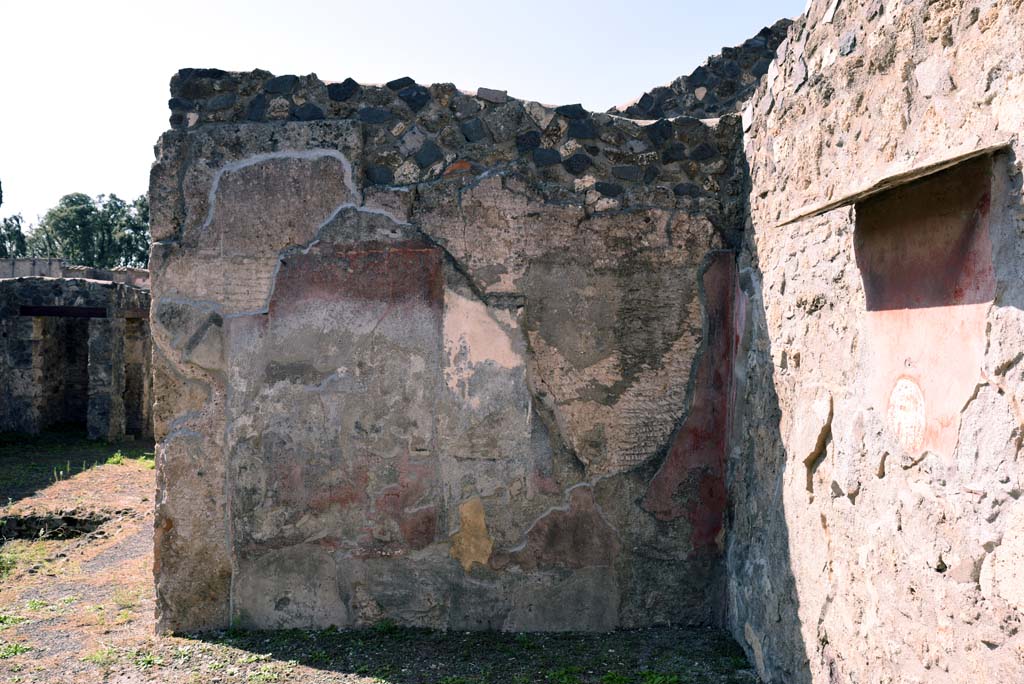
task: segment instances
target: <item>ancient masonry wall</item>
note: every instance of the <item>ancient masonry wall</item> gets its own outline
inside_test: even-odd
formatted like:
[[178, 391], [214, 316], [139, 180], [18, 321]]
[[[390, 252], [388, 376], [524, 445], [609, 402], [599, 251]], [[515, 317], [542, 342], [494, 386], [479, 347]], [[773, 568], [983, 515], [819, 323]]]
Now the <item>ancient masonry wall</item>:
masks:
[[[81, 425], [94, 439], [118, 439], [126, 434], [126, 410], [135, 420], [127, 432], [142, 437], [150, 436], [150, 353], [148, 327], [149, 292], [143, 289], [114, 282], [36, 276], [0, 279], [0, 432], [36, 433], [59, 425]], [[125, 337], [126, 324], [131, 330], [131, 356], [126, 358]], [[126, 386], [126, 371], [133, 382]]]
[[[1020, 134], [1024, 127], [1024, 8], [1019, 1], [815, 1], [790, 30], [744, 116], [746, 153], [752, 176], [750, 222], [739, 272], [750, 314], [741, 359], [734, 446], [730, 459], [731, 522], [727, 534], [729, 624], [767, 682], [1024, 682], [1024, 510], [1021, 442], [1024, 320], [1024, 210], [1021, 193]], [[885, 178], [908, 174], [934, 163], [1002, 144], [1005, 148], [850, 206], [789, 223], [806, 208], [827, 205]]]
[[[155, 421], [158, 443], [156, 577], [160, 628], [360, 626], [388, 617], [404, 624], [457, 629], [598, 630], [666, 623], [705, 624], [721, 620], [725, 437], [735, 310], [735, 256], [741, 242], [743, 195], [739, 116], [645, 120], [523, 101], [486, 87], [470, 95], [447, 83], [424, 87], [406, 78], [382, 87], [256, 72], [185, 69], [172, 79], [172, 130], [161, 139], [151, 181]], [[750, 67], [769, 37], [734, 53]]]

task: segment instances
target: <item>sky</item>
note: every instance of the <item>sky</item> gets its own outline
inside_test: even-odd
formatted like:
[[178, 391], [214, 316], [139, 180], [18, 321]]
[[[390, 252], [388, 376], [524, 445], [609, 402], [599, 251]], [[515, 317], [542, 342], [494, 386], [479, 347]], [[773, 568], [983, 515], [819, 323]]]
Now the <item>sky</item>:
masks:
[[349, 76], [362, 83], [382, 83], [405, 75], [421, 83], [450, 82], [468, 92], [482, 86], [507, 90], [511, 96], [553, 104], [579, 103], [596, 112], [637, 98], [644, 92], [689, 72], [724, 46], [737, 45], [780, 18], [797, 16], [804, 8], [805, 0], [648, 0], [644, 2], [555, 0], [423, 0], [417, 1], [221, 0], [0, 0], [0, 183], [4, 192], [0, 216], [20, 213], [32, 224], [65, 193], [114, 194], [128, 200], [146, 192], [154, 142], [168, 126], [168, 82], [180, 67], [214, 67], [230, 70], [266, 69], [276, 74], [317, 74], [322, 80], [339, 81]]

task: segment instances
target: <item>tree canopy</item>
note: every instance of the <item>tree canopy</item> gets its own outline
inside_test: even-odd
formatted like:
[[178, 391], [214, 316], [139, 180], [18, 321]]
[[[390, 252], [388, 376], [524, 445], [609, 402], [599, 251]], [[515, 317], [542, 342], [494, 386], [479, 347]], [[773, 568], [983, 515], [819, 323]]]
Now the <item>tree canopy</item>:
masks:
[[106, 268], [120, 266], [143, 267], [147, 265], [150, 240], [148, 199], [143, 195], [129, 203], [113, 194], [94, 198], [82, 193], [72, 193], [62, 197], [56, 205], [46, 212], [38, 225], [26, 227], [20, 214], [0, 219], [0, 258], [26, 256], [60, 258], [74, 264]]

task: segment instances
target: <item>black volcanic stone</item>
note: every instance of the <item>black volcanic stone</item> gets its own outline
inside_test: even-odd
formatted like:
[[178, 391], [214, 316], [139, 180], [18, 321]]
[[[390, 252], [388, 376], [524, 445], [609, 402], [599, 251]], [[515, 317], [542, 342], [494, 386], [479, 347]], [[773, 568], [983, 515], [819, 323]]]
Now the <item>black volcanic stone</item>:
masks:
[[598, 137], [598, 129], [590, 119], [577, 119], [575, 120], [570, 120], [568, 128], [568, 137], [578, 139], [593, 139]]
[[564, 105], [556, 108], [555, 112], [560, 115], [570, 119], [581, 119], [586, 118], [587, 113], [580, 104], [572, 104], [568, 105]]
[[673, 128], [671, 123], [665, 119], [661, 119], [645, 127], [648, 136], [654, 145], [658, 147], [662, 145], [673, 136]]
[[621, 165], [619, 166], [613, 166], [611, 170], [613, 176], [619, 179], [634, 182], [639, 182], [643, 177], [643, 171], [641, 167], [634, 165]]
[[264, 85], [264, 89], [267, 93], [285, 95], [290, 95], [294, 90], [298, 84], [298, 77], [294, 75], [282, 75], [268, 80]]
[[171, 110], [184, 111], [191, 111], [194, 107], [194, 103], [190, 100], [173, 96], [168, 102], [168, 106]]
[[686, 149], [684, 145], [680, 143], [673, 143], [665, 148], [662, 154], [662, 159], [663, 163], [668, 163], [682, 161], [687, 159]]
[[290, 113], [293, 119], [299, 121], [311, 121], [324, 119], [324, 114], [320, 107], [312, 103], [308, 102], [296, 107], [294, 107]]
[[681, 197], [685, 196], [692, 197], [696, 197], [701, 194], [701, 190], [696, 184], [690, 183], [681, 183], [673, 187], [673, 193], [677, 196]]
[[373, 107], [364, 107], [359, 110], [358, 115], [359, 120], [365, 123], [372, 124], [380, 124], [391, 120], [393, 115], [389, 110]]
[[392, 170], [386, 166], [372, 165], [365, 168], [365, 177], [371, 184], [378, 185], [390, 185], [394, 180], [394, 175]]
[[204, 108], [208, 111], [220, 111], [233, 107], [238, 98], [234, 93], [221, 93], [209, 99], [206, 103]]
[[460, 127], [463, 134], [467, 141], [471, 143], [480, 141], [486, 138], [487, 134], [483, 122], [478, 118], [472, 118], [462, 123]]
[[651, 165], [646, 167], [644, 173], [644, 183], [649, 184], [657, 179], [660, 171], [659, 167]]
[[521, 133], [516, 136], [515, 143], [518, 151], [523, 154], [539, 147], [541, 142], [541, 132], [533, 130]]
[[398, 93], [398, 97], [404, 101], [414, 113], [423, 108], [430, 100], [430, 94], [427, 88], [417, 85], [412, 85], [402, 89]]
[[765, 75], [770, 67], [771, 60], [766, 58], [760, 58], [751, 68], [751, 74], [756, 77], [759, 78]]
[[611, 197], [616, 197], [622, 194], [624, 190], [623, 186], [614, 183], [604, 182], [596, 182], [594, 188], [604, 196]]
[[726, 78], [733, 79], [737, 78], [741, 75], [742, 71], [741, 67], [735, 61], [727, 61], [721, 66], [720, 71]]
[[586, 171], [592, 164], [592, 160], [588, 155], [580, 153], [576, 153], [563, 161], [563, 167], [573, 175], [579, 175]]
[[638, 110], [644, 113], [648, 113], [654, 108], [656, 101], [654, 97], [649, 93], [645, 93], [634, 105]]
[[538, 167], [545, 167], [557, 164], [561, 161], [561, 156], [557, 150], [545, 148], [538, 148], [533, 151], [533, 162]]
[[169, 122], [171, 127], [177, 127], [183, 125], [185, 120], [184, 114], [180, 112], [174, 112], [169, 118]]
[[346, 80], [340, 83], [332, 83], [327, 86], [328, 95], [331, 100], [340, 102], [348, 100], [359, 91], [360, 87], [358, 83], [351, 78], [347, 78]]
[[178, 75], [180, 80], [184, 81], [201, 78], [218, 79], [222, 78], [229, 73], [220, 69], [210, 68], [185, 68], [178, 71]]
[[398, 91], [408, 87], [414, 85], [415, 81], [410, 77], [402, 77], [386, 83], [387, 88], [393, 91]]
[[264, 120], [267, 103], [267, 97], [261, 93], [255, 96], [249, 101], [246, 112], [246, 120], [256, 122]]
[[428, 139], [414, 156], [414, 160], [421, 169], [426, 168], [443, 159], [443, 150], [434, 142]]
[[707, 85], [708, 81], [708, 71], [704, 66], [700, 66], [691, 73], [691, 74], [687, 79], [688, 85], [693, 88]]
[[689, 158], [695, 161], [702, 161], [710, 159], [718, 155], [717, 149], [707, 143], [702, 142], [689, 154]]

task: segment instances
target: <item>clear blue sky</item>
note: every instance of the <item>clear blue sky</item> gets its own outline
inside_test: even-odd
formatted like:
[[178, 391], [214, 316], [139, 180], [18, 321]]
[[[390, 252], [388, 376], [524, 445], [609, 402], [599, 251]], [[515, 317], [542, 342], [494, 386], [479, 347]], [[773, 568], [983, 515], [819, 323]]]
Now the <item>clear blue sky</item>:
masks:
[[797, 16], [804, 8], [804, 0], [652, 0], [644, 2], [506, 0], [502, 2], [463, 0], [382, 1], [270, 0], [23, 0], [0, 1], [0, 178], [5, 196], [0, 215], [22, 213], [31, 222], [67, 192], [114, 193], [128, 200], [146, 191], [153, 144], [167, 125], [168, 81], [180, 67], [215, 67], [232, 70], [263, 68], [278, 74], [314, 72], [327, 81], [352, 77], [363, 83], [381, 83], [407, 74], [421, 83], [451, 82], [465, 91], [482, 86], [509, 90], [510, 95], [555, 104], [581, 102], [590, 110], [604, 110], [690, 71], [723, 46], [736, 45], [779, 18]]

